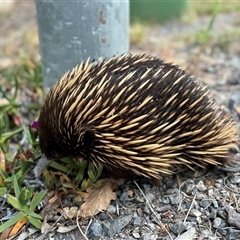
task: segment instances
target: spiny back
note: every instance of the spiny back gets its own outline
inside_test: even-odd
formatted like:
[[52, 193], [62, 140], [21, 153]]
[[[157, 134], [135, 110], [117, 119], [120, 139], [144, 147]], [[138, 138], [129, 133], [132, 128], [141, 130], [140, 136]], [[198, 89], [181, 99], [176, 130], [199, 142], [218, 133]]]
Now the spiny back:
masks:
[[120, 57], [114, 57], [107, 61], [81, 63], [70, 72], [65, 73], [60, 81], [54, 85], [48, 94], [39, 118], [39, 135], [41, 148], [46, 157], [53, 158], [72, 155], [80, 157], [84, 157], [88, 160], [102, 165], [112, 173], [122, 175], [129, 172], [139, 175], [157, 177], [159, 173], [170, 173], [170, 168], [176, 164], [184, 164], [191, 168], [194, 164], [203, 167], [209, 164], [223, 164], [236, 134], [236, 129], [232, 120], [209, 96], [205, 87], [176, 66], [164, 62], [156, 58], [138, 54], [134, 55], [127, 54]]

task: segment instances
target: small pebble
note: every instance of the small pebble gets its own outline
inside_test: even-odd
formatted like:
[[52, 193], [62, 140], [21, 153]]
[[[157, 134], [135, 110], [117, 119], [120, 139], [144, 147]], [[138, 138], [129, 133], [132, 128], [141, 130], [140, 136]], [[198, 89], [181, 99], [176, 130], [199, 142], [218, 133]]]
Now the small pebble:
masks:
[[197, 185], [197, 189], [200, 191], [206, 191], [207, 189], [208, 188], [204, 185], [203, 181], [199, 181], [199, 183]]
[[214, 229], [215, 228], [219, 228], [220, 225], [222, 220], [220, 220], [222, 219], [218, 217], [214, 219], [213, 224]]
[[134, 199], [138, 202], [143, 203], [145, 202], [145, 199], [139, 196], [138, 196]]
[[142, 220], [143, 221], [142, 217], [136, 217], [134, 220], [133, 224], [136, 225], [141, 225]]
[[213, 207], [217, 209], [219, 208], [218, 202], [214, 199], [212, 202]]
[[138, 228], [137, 230], [132, 232], [132, 234], [135, 239], [139, 239], [140, 238], [140, 234], [139, 233], [138, 234], [139, 230]]
[[108, 208], [107, 212], [111, 214], [115, 214], [116, 212], [116, 207], [112, 205], [111, 204]]
[[175, 223], [171, 223], [169, 226], [172, 232], [176, 234], [181, 234], [185, 229], [186, 231], [186, 227], [185, 223], [181, 222], [183, 221], [179, 221]]
[[211, 197], [214, 195], [214, 192], [212, 188], [208, 190], [208, 196]]
[[128, 224], [131, 220], [132, 216], [130, 215], [123, 215], [125, 216], [121, 216], [115, 219], [104, 220], [102, 223], [103, 230], [104, 230], [109, 237], [112, 237]]
[[149, 214], [150, 212], [149, 208], [146, 206], [144, 206], [143, 212]]
[[94, 237], [101, 237], [102, 235], [102, 230], [103, 232], [101, 221], [97, 220], [94, 220], [91, 225], [89, 229], [90, 229], [90, 231]]
[[215, 219], [217, 216], [217, 210], [210, 206], [209, 209], [210, 213], [208, 217], [210, 219]]
[[146, 194], [146, 198], [151, 204], [152, 200], [154, 200], [155, 198], [155, 197], [152, 193], [148, 193]]
[[226, 211], [222, 210], [218, 210], [217, 213], [217, 215], [223, 219], [227, 219], [227, 215]]
[[224, 236], [226, 236], [228, 232], [227, 229], [223, 229], [219, 228], [218, 231]]
[[170, 202], [169, 196], [165, 196], [165, 194], [162, 198], [162, 203], [167, 204], [171, 203]]
[[235, 240], [240, 239], [240, 230], [230, 228], [229, 230], [228, 228], [228, 235], [227, 233], [228, 237], [228, 240]]
[[129, 197], [127, 193], [125, 192], [123, 192], [122, 195], [121, 195], [119, 200], [124, 203], [125, 202], [127, 201]]
[[146, 234], [143, 236], [143, 240], [153, 240], [157, 239], [157, 235], [150, 234]]
[[196, 209], [192, 209], [190, 213], [194, 216], [198, 217], [202, 215], [202, 213], [200, 211]]
[[183, 190], [186, 194], [191, 195], [193, 194], [191, 193], [195, 194], [196, 185], [194, 183], [194, 181], [193, 181], [189, 179], [190, 180], [187, 180], [183, 188]]
[[159, 207], [158, 205], [155, 210], [158, 212], [165, 212], [172, 209], [171, 205], [164, 205], [162, 206]]
[[206, 208], [210, 206], [211, 204], [212, 203], [208, 200], [202, 199], [199, 204], [199, 205], [205, 209]]
[[151, 223], [147, 223], [146, 225], [153, 231], [157, 231], [156, 230], [155, 224]]
[[194, 237], [196, 230], [194, 227], [191, 227], [191, 228], [181, 235], [174, 239], [177, 240], [193, 240], [194, 238]]

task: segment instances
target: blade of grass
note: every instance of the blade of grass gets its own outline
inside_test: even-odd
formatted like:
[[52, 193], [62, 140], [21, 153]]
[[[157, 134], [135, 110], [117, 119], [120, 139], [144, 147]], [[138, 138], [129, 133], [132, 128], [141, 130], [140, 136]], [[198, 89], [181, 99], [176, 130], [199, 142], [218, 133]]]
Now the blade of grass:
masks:
[[36, 207], [41, 201], [44, 197], [46, 193], [46, 191], [42, 190], [33, 198], [33, 199], [30, 204], [30, 209], [33, 211]]
[[26, 216], [28, 215], [22, 212], [20, 212], [18, 213], [6, 222], [4, 224], [0, 225], [0, 233], [2, 232], [6, 229], [10, 227], [20, 220], [20, 219], [25, 217]]

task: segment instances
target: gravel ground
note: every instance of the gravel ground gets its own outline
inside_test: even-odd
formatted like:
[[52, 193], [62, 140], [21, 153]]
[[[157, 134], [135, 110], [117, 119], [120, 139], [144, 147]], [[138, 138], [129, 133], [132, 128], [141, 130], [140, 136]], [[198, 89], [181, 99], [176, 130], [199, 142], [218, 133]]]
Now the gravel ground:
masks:
[[[175, 175], [171, 176], [164, 176], [159, 187], [153, 186], [148, 180], [140, 179], [128, 181], [121, 185], [117, 191], [117, 200], [112, 202], [108, 210], [99, 214], [91, 220], [87, 219], [80, 222], [81, 231], [77, 228], [67, 235], [59, 233], [59, 226], [64, 224], [69, 225], [75, 225], [75, 223], [65, 223], [60, 220], [52, 232], [40, 239], [141, 239], [145, 240], [164, 239], [175, 239], [179, 240], [192, 239], [208, 239], [212, 240], [219, 239], [240, 239], [240, 173], [227, 173], [214, 169], [202, 170], [198, 169], [194, 172], [184, 169]], [[178, 21], [155, 26], [143, 27], [144, 36], [131, 44], [131, 52], [143, 52], [157, 56], [179, 65], [208, 85], [213, 96], [220, 105], [233, 116], [239, 127], [240, 107], [240, 47], [239, 12], [219, 13], [211, 31], [211, 37], [206, 44], [200, 44], [195, 41], [201, 37], [202, 31], [206, 29], [212, 17], [206, 16], [183, 22]], [[22, 55], [39, 57], [34, 4], [30, 2], [21, 2], [0, 23], [0, 28], [3, 34], [0, 40], [0, 68], [8, 67], [19, 62]], [[73, 196], [68, 196], [63, 202], [63, 207], [73, 203]], [[23, 229], [24, 233], [31, 231], [31, 227]]]

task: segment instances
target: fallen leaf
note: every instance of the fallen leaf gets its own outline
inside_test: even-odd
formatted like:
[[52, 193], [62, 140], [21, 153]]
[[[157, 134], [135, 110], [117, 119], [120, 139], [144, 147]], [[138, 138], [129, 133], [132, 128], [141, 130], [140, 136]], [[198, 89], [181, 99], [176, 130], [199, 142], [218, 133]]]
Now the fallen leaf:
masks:
[[9, 238], [9, 235], [11, 231], [12, 227], [5, 229], [0, 236], [0, 240], [5, 240]]
[[4, 171], [5, 171], [6, 164], [5, 160], [6, 162], [5, 157], [3, 151], [0, 151], [0, 169]]
[[72, 219], [77, 217], [78, 211], [78, 207], [74, 207], [68, 208], [70, 207], [66, 207], [64, 208], [60, 211], [61, 213], [65, 218], [66, 219]]
[[85, 203], [82, 204], [80, 208], [81, 210], [80, 216], [84, 218], [93, 216], [99, 213], [100, 211], [107, 210], [110, 204], [111, 200], [116, 200], [117, 194], [116, 196], [116, 192], [113, 192], [113, 188], [114, 189], [116, 185], [115, 180], [111, 178], [106, 178], [108, 179], [103, 179], [99, 180], [102, 184], [98, 187], [90, 187], [85, 190], [90, 194], [88, 196], [84, 198]]
[[9, 235], [9, 237], [11, 237], [17, 234], [22, 227], [24, 226], [27, 221], [27, 219], [28, 218], [24, 217], [20, 219], [14, 226], [11, 231]]
[[45, 219], [42, 224], [41, 228], [41, 232], [42, 234], [46, 234], [49, 233], [49, 232], [54, 230], [55, 228], [56, 230], [56, 226], [54, 226], [54, 227], [47, 223], [47, 220]]
[[75, 229], [76, 227], [77, 229], [77, 225], [72, 225], [70, 226], [59, 226], [57, 230], [57, 232], [62, 233], [66, 233], [71, 231]]
[[133, 190], [129, 190], [126, 192], [128, 196], [132, 198], [134, 193]]

